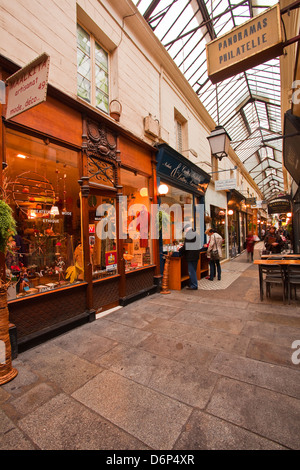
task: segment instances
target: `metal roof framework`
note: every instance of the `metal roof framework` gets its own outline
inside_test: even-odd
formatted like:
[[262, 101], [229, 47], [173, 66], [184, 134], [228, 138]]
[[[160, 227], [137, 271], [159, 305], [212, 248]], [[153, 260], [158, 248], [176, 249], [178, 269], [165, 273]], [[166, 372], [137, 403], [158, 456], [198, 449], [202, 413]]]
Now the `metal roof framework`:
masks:
[[279, 58], [275, 58], [226, 80], [213, 85], [207, 75], [206, 52], [205, 44], [238, 26], [277, 3], [276, 0], [132, 0], [186, 78], [205, 107], [217, 124], [222, 124], [232, 139], [231, 145], [262, 193], [265, 200], [270, 200], [276, 193], [284, 191], [282, 160], [281, 95]]

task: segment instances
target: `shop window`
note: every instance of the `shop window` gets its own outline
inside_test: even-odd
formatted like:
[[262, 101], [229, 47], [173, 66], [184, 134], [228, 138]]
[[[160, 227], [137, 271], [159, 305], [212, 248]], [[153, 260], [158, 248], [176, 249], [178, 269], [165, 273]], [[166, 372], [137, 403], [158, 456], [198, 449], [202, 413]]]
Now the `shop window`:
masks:
[[139, 268], [152, 265], [152, 243], [150, 235], [150, 217], [151, 209], [149, 195], [149, 183], [148, 178], [139, 174], [121, 168], [121, 184], [123, 188], [124, 203], [122, 206], [122, 212], [121, 221], [122, 225], [121, 230], [124, 238], [123, 247], [124, 252], [123, 255], [126, 265], [126, 271], [130, 271]]
[[184, 241], [183, 236], [183, 222], [190, 222], [194, 228], [193, 201], [193, 195], [175, 187], [169, 185], [169, 190], [166, 196], [161, 197], [162, 217], [166, 220], [166, 224], [162, 218], [161, 228], [162, 229], [163, 251], [176, 251], [178, 245]]
[[89, 214], [89, 236], [90, 258], [92, 266], [93, 279], [102, 279], [117, 274], [117, 251], [116, 228], [116, 213], [115, 198], [107, 197], [103, 197], [92, 193], [88, 198]]
[[77, 25], [77, 92], [78, 96], [105, 112], [109, 113], [109, 88], [108, 65], [108, 54], [98, 43], [93, 36], [89, 34], [79, 25]]
[[226, 210], [222, 208], [212, 205], [210, 205], [210, 212], [212, 220], [211, 225], [213, 229], [217, 231], [218, 234], [222, 236], [223, 242], [222, 247], [223, 257], [227, 257], [225, 255], [225, 226], [226, 226], [225, 222], [225, 218]]
[[72, 284], [82, 282], [84, 278], [80, 223], [80, 205], [78, 179], [78, 153], [69, 149], [11, 130], [7, 130], [6, 137], [7, 152], [6, 157], [8, 166], [4, 173], [5, 182], [7, 186], [8, 201], [12, 209], [17, 225], [17, 234], [11, 242], [11, 250], [6, 257], [6, 268], [13, 281], [9, 289], [8, 296], [9, 300], [68, 286]]

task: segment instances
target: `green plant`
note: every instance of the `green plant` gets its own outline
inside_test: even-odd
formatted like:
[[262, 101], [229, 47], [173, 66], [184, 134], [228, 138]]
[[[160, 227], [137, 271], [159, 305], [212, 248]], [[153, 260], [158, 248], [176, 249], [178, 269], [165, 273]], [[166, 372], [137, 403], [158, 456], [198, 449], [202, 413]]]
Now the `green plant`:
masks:
[[156, 215], [156, 227], [157, 227], [159, 231], [167, 231], [169, 230], [170, 220], [170, 214], [164, 210], [165, 209], [160, 208]]
[[7, 249], [8, 244], [10, 237], [16, 234], [16, 223], [13, 216], [12, 211], [10, 207], [4, 200], [0, 200], [0, 252], [5, 253]]

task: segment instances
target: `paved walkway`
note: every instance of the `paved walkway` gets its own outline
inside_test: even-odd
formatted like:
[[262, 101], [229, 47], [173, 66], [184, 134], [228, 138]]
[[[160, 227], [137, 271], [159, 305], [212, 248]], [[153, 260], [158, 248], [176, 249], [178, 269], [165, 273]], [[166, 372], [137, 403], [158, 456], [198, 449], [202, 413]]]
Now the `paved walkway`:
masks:
[[280, 291], [261, 303], [259, 299], [258, 268], [247, 261], [244, 254], [234, 260], [222, 264], [224, 282], [211, 281], [209, 290], [205, 289], [206, 281], [200, 281], [198, 291], [172, 291], [170, 295], [155, 294], [111, 313], [21, 354], [12, 363], [20, 372], [15, 379], [0, 387], [0, 449], [24, 449], [169, 450], [193, 451], [203, 449], [299, 449], [300, 421], [300, 345], [297, 350], [292, 348], [293, 341], [300, 340], [300, 300], [293, 300], [291, 305], [283, 305]]

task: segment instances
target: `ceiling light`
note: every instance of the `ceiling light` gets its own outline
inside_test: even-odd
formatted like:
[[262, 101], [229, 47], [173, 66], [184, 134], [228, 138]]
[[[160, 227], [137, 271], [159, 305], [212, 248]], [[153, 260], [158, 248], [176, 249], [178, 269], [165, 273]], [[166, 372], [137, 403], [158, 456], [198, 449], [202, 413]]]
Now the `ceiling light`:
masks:
[[17, 154], [18, 159], [19, 158], [25, 159], [28, 157], [22, 154]]

